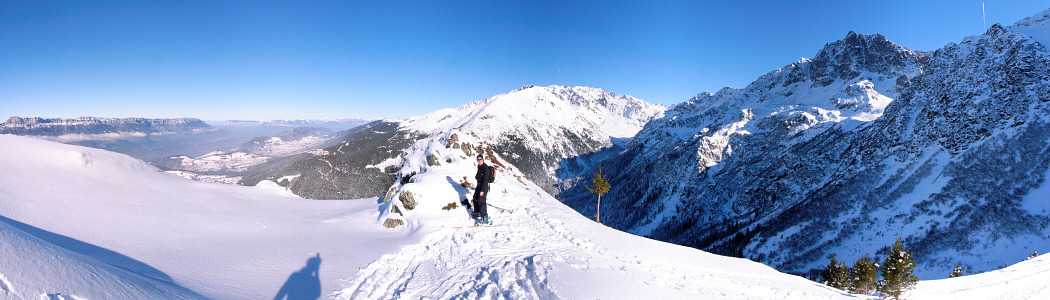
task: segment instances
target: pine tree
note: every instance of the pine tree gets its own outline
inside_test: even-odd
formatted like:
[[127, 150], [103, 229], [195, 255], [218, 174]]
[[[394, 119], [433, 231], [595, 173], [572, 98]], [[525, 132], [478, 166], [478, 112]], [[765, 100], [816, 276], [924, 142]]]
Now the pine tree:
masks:
[[598, 196], [598, 201], [596, 218], [596, 222], [600, 222], [600, 215], [601, 197], [611, 189], [611, 186], [608, 182], [604, 174], [602, 174], [602, 168], [600, 164], [598, 170], [595, 174], [594, 172], [592, 182], [593, 187], [584, 185], [590, 192]]
[[877, 287], [878, 266], [872, 258], [871, 258], [866, 254], [855, 262], [854, 267], [850, 270], [852, 282], [850, 292], [853, 293], [869, 295], [874, 293]]
[[880, 282], [879, 291], [898, 300], [903, 293], [912, 289], [918, 281], [918, 278], [912, 273], [916, 265], [911, 252], [904, 249], [901, 238], [898, 238], [891, 249], [884, 261], [881, 274], [883, 278]]
[[829, 264], [821, 274], [823, 283], [831, 287], [842, 290], [848, 290], [851, 286], [850, 274], [851, 272], [850, 268], [843, 263], [837, 260], [836, 256], [832, 254], [829, 259]]
[[1038, 252], [1036, 251], [1029, 255], [1025, 260], [1030, 260], [1035, 258], [1039, 256]]
[[949, 279], [950, 278], [960, 277], [963, 276], [963, 269], [961, 265], [961, 263], [957, 263], [957, 264], [954, 268], [949, 275]]
[[837, 269], [839, 264], [835, 254], [831, 254], [828, 265], [826, 267], [821, 273], [821, 282], [826, 285], [833, 287], [835, 282], [835, 274], [837, 273]]

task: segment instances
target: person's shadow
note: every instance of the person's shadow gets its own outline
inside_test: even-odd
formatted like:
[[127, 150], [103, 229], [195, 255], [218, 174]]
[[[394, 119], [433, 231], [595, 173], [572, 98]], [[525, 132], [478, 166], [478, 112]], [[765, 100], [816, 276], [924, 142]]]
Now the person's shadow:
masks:
[[321, 295], [321, 289], [319, 275], [319, 267], [321, 263], [321, 259], [318, 252], [314, 257], [309, 258], [305, 267], [291, 274], [287, 280], [282, 286], [274, 298], [276, 300], [281, 300], [285, 299], [290, 300], [306, 299], [317, 300]]
[[[461, 204], [464, 204], [460, 200], [467, 201], [467, 203], [471, 203], [471, 196], [472, 198], [471, 190], [467, 188], [462, 186], [461, 184], [456, 182], [451, 176], [446, 176], [447, 180], [457, 192], [459, 195], [459, 199], [455, 200]], [[468, 214], [473, 214], [473, 207], [466, 207]]]

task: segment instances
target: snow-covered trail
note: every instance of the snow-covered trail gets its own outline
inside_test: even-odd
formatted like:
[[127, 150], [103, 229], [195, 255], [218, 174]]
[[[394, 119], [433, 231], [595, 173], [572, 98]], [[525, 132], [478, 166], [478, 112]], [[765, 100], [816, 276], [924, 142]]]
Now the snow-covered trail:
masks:
[[[384, 256], [346, 279], [346, 288], [333, 295], [341, 299], [496, 298], [519, 299], [581, 298], [632, 299], [653, 298], [694, 299], [726, 298], [737, 299], [842, 299], [855, 297], [799, 277], [778, 272], [771, 268], [748, 260], [719, 256], [689, 248], [639, 237], [611, 229], [582, 216], [547, 194], [500, 158], [497, 179], [489, 199], [489, 212], [496, 225], [479, 228], [453, 228], [472, 224], [464, 207], [444, 211], [440, 208], [466, 196], [469, 192], [452, 178], [473, 177], [475, 167], [472, 156], [447, 147], [447, 135], [418, 142], [406, 154], [401, 166], [404, 174], [415, 173], [410, 183], [393, 185], [401, 191], [411, 191], [418, 203], [413, 210], [407, 210], [397, 200], [388, 202], [404, 214], [390, 213], [389, 218], [404, 218], [407, 225], [393, 229], [422, 235], [420, 242]], [[428, 165], [426, 156], [438, 157], [441, 165]], [[459, 141], [478, 142], [459, 132]]]

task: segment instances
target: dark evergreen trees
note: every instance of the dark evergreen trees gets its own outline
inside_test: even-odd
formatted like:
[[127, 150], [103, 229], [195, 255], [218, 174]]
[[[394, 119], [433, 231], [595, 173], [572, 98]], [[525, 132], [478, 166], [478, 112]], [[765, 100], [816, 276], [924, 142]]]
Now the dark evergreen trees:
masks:
[[831, 287], [845, 291], [851, 289], [850, 270], [843, 262], [838, 261], [835, 255], [833, 253], [828, 260], [830, 260], [828, 266], [822, 271], [821, 275], [823, 283]]
[[870, 295], [876, 291], [877, 287], [878, 266], [872, 258], [865, 254], [855, 262], [854, 266], [850, 271], [852, 284], [850, 290], [851, 293]]
[[898, 238], [885, 259], [883, 263], [881, 272], [882, 278], [879, 285], [879, 291], [890, 297], [897, 299], [905, 292], [912, 289], [918, 281], [918, 278], [912, 273], [916, 265], [912, 257], [912, 253], [903, 247], [901, 238]]
[[957, 263], [957, 264], [954, 268], [949, 275], [949, 278], [953, 278], [963, 276], [963, 267], [962, 269], [961, 263]]

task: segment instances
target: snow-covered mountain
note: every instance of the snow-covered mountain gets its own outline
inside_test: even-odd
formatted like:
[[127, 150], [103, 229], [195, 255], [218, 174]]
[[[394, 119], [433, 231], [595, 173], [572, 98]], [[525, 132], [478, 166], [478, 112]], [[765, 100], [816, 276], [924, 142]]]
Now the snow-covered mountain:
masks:
[[342, 137], [340, 144], [323, 149], [325, 153], [288, 160], [280, 166], [257, 170], [241, 182], [250, 185], [259, 180], [274, 180], [290, 178], [289, 186], [296, 194], [313, 199], [357, 198], [383, 195], [391, 180], [396, 179], [397, 162], [404, 160], [402, 150], [421, 138], [455, 129], [471, 133], [492, 142], [492, 148], [524, 171], [531, 180], [548, 190], [557, 190], [560, 183], [578, 176], [578, 158], [592, 153], [616, 151], [613, 139], [633, 136], [647, 122], [662, 115], [666, 107], [647, 103], [630, 96], [621, 96], [595, 88], [551, 85], [547, 87], [525, 86], [514, 91], [405, 120], [379, 120], [354, 130]]
[[[908, 50], [879, 35], [848, 34], [845, 39], [827, 45], [812, 59], [804, 59], [764, 75], [743, 89], [726, 88], [714, 94], [704, 93], [669, 110], [664, 117], [647, 124], [621, 154], [602, 162], [614, 188], [603, 199], [602, 217], [611, 226], [666, 241], [754, 259], [791, 272], [806, 273], [826, 264], [830, 253], [850, 261], [865, 253], [875, 254], [901, 236], [918, 259], [920, 279], [944, 278], [958, 262], [970, 272], [987, 271], [1018, 261], [1034, 251], [1050, 252], [1050, 193], [1045, 181], [1050, 163], [1050, 65], [1048, 11], [1008, 27], [994, 25], [985, 33], [928, 53]], [[594, 198], [578, 186], [559, 195], [580, 212], [594, 212]]]
[[245, 173], [239, 184], [252, 185], [265, 180], [275, 181], [288, 188], [296, 194], [311, 199], [341, 199], [375, 197], [381, 196], [392, 181], [397, 180], [394, 171], [375, 167], [375, 164], [398, 156], [401, 151], [423, 136], [417, 133], [399, 130], [400, 120], [378, 120], [355, 128], [337, 133], [331, 146], [291, 156], [271, 160], [264, 164], [252, 166]]
[[544, 87], [528, 85], [509, 93], [497, 95], [484, 100], [468, 103], [453, 109], [445, 109], [407, 120], [401, 128], [428, 134], [458, 129], [474, 133], [484, 140], [491, 141], [494, 149], [523, 170], [533, 181], [549, 191], [556, 191], [555, 185], [573, 176], [558, 176], [557, 172], [569, 159], [593, 153], [614, 146], [612, 138], [630, 138], [648, 122], [662, 115], [666, 107], [656, 104], [651, 104], [630, 96], [620, 96], [600, 89], [588, 87], [572, 87], [555, 85]]
[[[461, 145], [484, 146], [486, 142], [461, 131], [434, 135], [405, 150], [400, 172], [416, 173], [408, 183], [394, 183], [398, 197], [411, 191], [416, 204], [409, 209], [400, 200], [316, 201], [301, 199], [268, 180], [255, 187], [200, 183], [169, 175], [131, 157], [106, 151], [1, 134], [0, 167], [0, 263], [0, 295], [16, 299], [58, 298], [87, 299], [215, 299], [314, 298], [327, 295], [339, 298], [608, 298], [631, 297], [811, 299], [847, 299], [854, 298], [800, 277], [784, 274], [755, 262], [705, 253], [697, 250], [634, 236], [601, 226], [558, 202], [497, 154], [491, 157], [501, 165], [490, 199], [497, 226], [485, 228], [450, 228], [470, 224], [465, 208], [441, 209], [467, 192], [457, 179], [475, 169], [471, 158]], [[390, 228], [383, 226], [390, 217], [403, 219], [403, 225]], [[459, 143], [447, 142], [456, 133]], [[427, 157], [439, 156], [440, 164]]]

